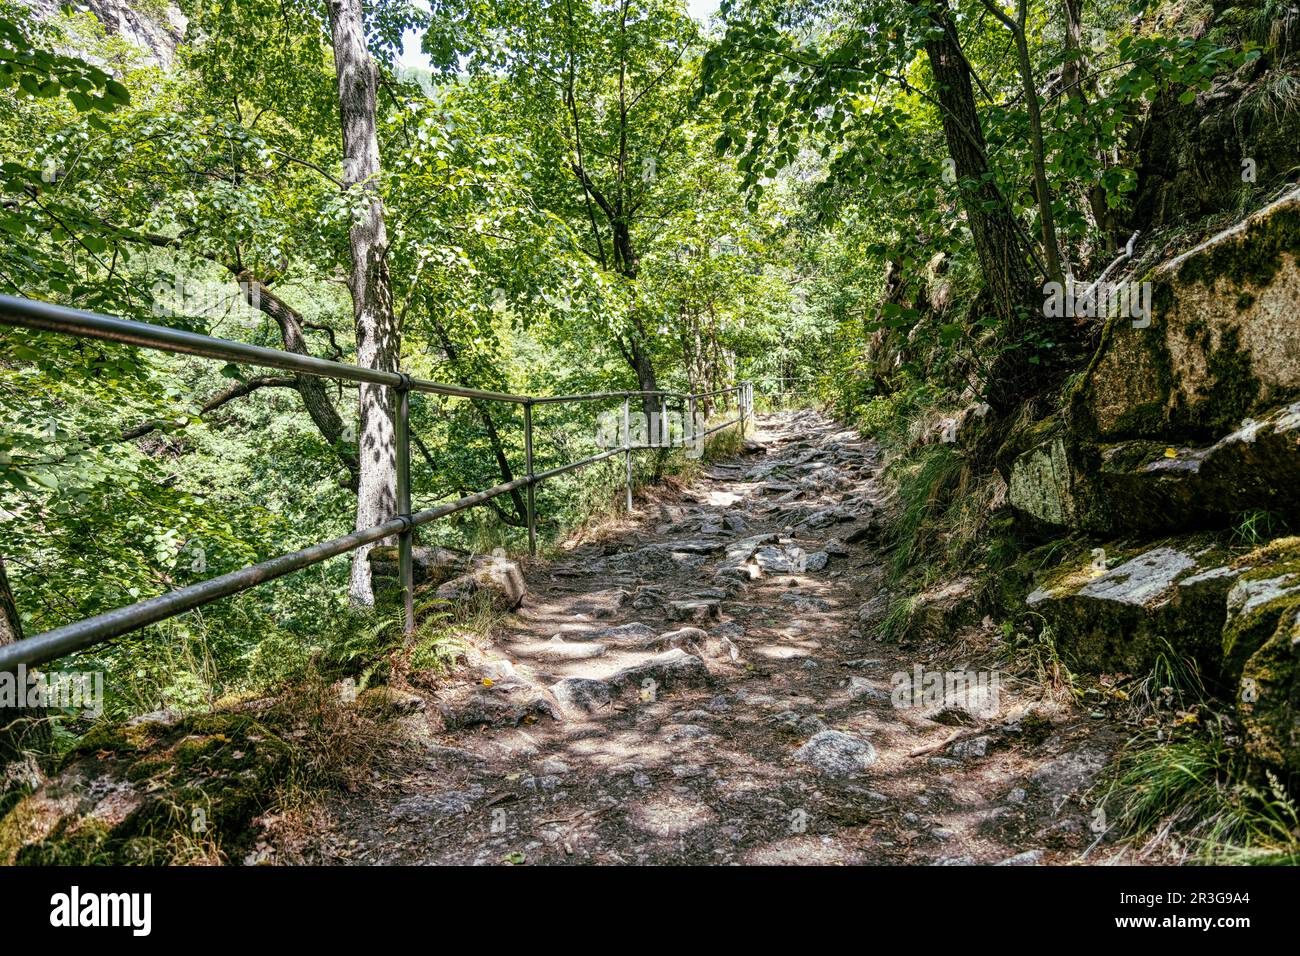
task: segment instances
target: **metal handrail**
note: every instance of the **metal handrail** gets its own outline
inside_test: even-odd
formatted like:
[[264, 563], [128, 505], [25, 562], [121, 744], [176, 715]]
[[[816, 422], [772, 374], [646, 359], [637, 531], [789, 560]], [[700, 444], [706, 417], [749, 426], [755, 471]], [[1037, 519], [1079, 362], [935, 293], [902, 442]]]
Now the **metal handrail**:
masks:
[[[399, 569], [407, 632], [414, 630], [413, 531], [420, 526], [526, 487], [529, 554], [536, 554], [536, 486], [549, 479], [621, 454], [626, 457], [627, 509], [632, 510], [632, 451], [681, 446], [738, 423], [743, 433], [754, 411], [752, 382], [700, 394], [665, 391], [630, 391], [535, 397], [464, 388], [412, 377], [399, 371], [378, 370], [12, 296], [0, 295], [0, 323], [182, 354], [187, 354], [393, 388], [397, 397], [396, 460], [397, 516], [389, 521], [26, 638], [0, 648], [0, 673], [22, 665], [40, 664], [158, 622], [397, 534], [399, 545]], [[522, 477], [432, 508], [411, 512], [409, 394], [413, 391], [522, 405], [524, 413], [526, 474]], [[532, 408], [538, 404], [623, 399], [623, 445], [574, 462], [535, 473]], [[679, 446], [656, 442], [631, 445], [631, 399], [660, 394], [664, 410], [669, 398], [682, 399], [688, 404], [690, 425]], [[726, 392], [737, 392], [738, 417], [696, 433], [696, 399]]]

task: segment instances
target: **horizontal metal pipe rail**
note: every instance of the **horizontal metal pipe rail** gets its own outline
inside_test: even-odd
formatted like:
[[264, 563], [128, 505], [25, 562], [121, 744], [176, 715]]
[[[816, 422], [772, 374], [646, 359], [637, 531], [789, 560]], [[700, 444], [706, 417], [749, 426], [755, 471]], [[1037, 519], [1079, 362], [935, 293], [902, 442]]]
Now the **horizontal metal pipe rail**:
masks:
[[[753, 391], [751, 382], [699, 394], [665, 391], [631, 391], [536, 397], [464, 388], [411, 377], [398, 371], [383, 371], [25, 299], [0, 294], [0, 324], [119, 343], [391, 388], [397, 395], [396, 471], [398, 516], [389, 521], [26, 638], [0, 648], [0, 672], [45, 663], [379, 541], [398, 536], [400, 573], [407, 631], [414, 628], [413, 529], [519, 489], [528, 489], [527, 516], [530, 554], [536, 551], [535, 487], [545, 481], [621, 454], [627, 457], [627, 506], [632, 509], [631, 454], [635, 450], [682, 446], [739, 423], [743, 431], [753, 412]], [[410, 391], [522, 405], [524, 410], [526, 472], [525, 476], [429, 509], [411, 512], [409, 398]], [[574, 462], [535, 473], [532, 408], [537, 405], [617, 399], [623, 400], [623, 444]], [[658, 394], [665, 412], [669, 398], [682, 400], [690, 410], [690, 426], [679, 445], [654, 441], [632, 445], [630, 423], [630, 400]], [[724, 393], [737, 392], [738, 417], [696, 432], [695, 400]]]

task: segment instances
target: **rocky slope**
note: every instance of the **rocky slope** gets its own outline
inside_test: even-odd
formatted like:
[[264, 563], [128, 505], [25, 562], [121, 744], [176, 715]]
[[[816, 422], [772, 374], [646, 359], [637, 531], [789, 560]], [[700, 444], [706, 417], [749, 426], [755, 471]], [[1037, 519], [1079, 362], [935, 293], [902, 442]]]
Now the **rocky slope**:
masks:
[[1300, 708], [1298, 539], [1282, 539], [1262, 548], [1226, 547], [1244, 539], [1233, 527], [1252, 521], [1285, 528], [1300, 512], [1300, 330], [1294, 310], [1300, 297], [1300, 190], [1290, 194], [1134, 280], [1153, 284], [1150, 321], [1117, 316], [1108, 321], [1095, 357], [1070, 389], [1062, 411], [1023, 430], [1008, 443], [1010, 502], [1029, 520], [1062, 532], [1087, 532], [1092, 539], [1029, 598], [1029, 605], [1046, 615], [1072, 658], [1091, 671], [1140, 673], [1166, 650], [1194, 661], [1223, 695], [1236, 701], [1250, 752], [1264, 764], [1290, 774], [1300, 773]]

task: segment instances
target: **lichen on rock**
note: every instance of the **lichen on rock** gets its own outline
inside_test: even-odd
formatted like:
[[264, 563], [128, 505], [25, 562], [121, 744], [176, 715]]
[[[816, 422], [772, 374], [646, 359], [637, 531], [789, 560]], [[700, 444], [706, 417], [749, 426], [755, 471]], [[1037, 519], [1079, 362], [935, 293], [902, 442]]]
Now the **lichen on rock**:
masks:
[[[1236, 574], [1225, 551], [1206, 538], [1194, 536], [1162, 542], [1140, 551], [1096, 549], [1079, 553], [1046, 575], [1026, 603], [1047, 620], [1061, 652], [1077, 668], [1094, 672], [1145, 673], [1166, 650], [1199, 660], [1210, 674], [1218, 670], [1219, 637], [1226, 614], [1224, 600]], [[1117, 563], [1111, 568], [1107, 556]]]
[[1153, 313], [1148, 324], [1125, 317], [1111, 318], [1099, 352], [1076, 395], [1072, 410], [1076, 429], [1101, 442], [1143, 437], [1193, 441], [1223, 434], [1247, 417], [1300, 395], [1300, 325], [1294, 321], [1294, 303], [1300, 295], [1300, 191], [1295, 191], [1152, 271], [1144, 280], [1153, 283]]

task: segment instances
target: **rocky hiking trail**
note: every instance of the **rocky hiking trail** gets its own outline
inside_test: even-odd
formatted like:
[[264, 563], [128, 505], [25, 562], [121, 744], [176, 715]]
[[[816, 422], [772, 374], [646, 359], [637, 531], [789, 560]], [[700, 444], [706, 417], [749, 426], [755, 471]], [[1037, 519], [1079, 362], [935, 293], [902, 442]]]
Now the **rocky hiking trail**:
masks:
[[425, 707], [402, 720], [416, 743], [383, 756], [369, 785], [330, 804], [330, 823], [307, 854], [314, 863], [408, 864], [593, 863], [1013, 864], [1102, 862], [1106, 847], [1095, 847], [1083, 795], [1120, 741], [1105, 725], [1045, 699], [1040, 687], [1003, 682], [995, 711], [893, 706], [891, 675], [915, 669], [986, 668], [969, 649], [990, 645], [991, 622], [928, 645], [899, 646], [875, 639], [888, 596], [882, 591], [881, 535], [887, 515], [880, 448], [816, 412], [763, 415], [743, 455], [707, 465], [695, 484], [641, 505], [616, 535], [525, 566], [528, 596], [477, 663], [428, 696]]

